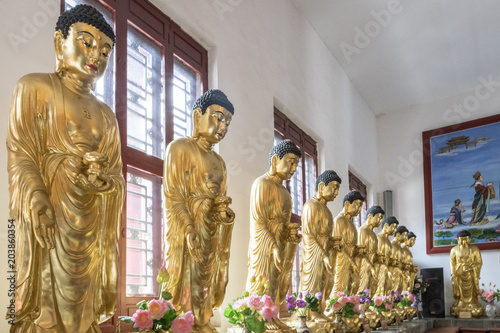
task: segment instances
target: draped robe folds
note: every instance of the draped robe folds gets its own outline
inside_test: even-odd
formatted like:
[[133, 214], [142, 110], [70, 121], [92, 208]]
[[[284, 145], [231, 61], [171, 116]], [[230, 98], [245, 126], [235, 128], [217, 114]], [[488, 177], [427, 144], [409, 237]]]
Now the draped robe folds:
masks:
[[353, 268], [354, 258], [353, 256], [357, 242], [357, 230], [350, 218], [345, 216], [342, 213], [335, 218], [333, 226], [333, 236], [341, 236], [342, 238], [341, 244], [343, 249], [339, 252], [337, 252], [335, 265], [334, 292], [341, 292], [350, 291], [351, 285], [353, 282]]
[[452, 284], [454, 290], [454, 294], [455, 301], [452, 307], [452, 313], [454, 308], [458, 310], [468, 307], [473, 308], [482, 308], [478, 301], [478, 296], [480, 272], [482, 265], [482, 260], [480, 252], [477, 246], [471, 245], [467, 248], [460, 248], [460, 245], [456, 245], [450, 252], [450, 262], [452, 277], [453, 275]]
[[401, 265], [402, 261], [402, 252], [401, 245], [394, 239], [391, 244], [392, 248], [391, 261], [390, 267], [389, 269], [392, 275], [390, 286], [390, 290], [396, 290], [401, 292], [400, 288], [402, 277]]
[[358, 289], [358, 292], [364, 291], [366, 288], [371, 290], [376, 289], [376, 277], [372, 276], [372, 267], [374, 267], [374, 260], [377, 252], [378, 246], [378, 242], [376, 234], [373, 231], [366, 223], [360, 229], [358, 233], [358, 244], [365, 246], [366, 255], [362, 257], [358, 258], [358, 266], [360, 270], [360, 281]]
[[401, 247], [402, 249], [403, 265], [403, 269], [401, 281], [403, 281], [402, 282], [400, 287], [402, 292], [406, 290], [410, 292], [412, 292], [413, 288], [414, 277], [412, 271], [413, 256], [409, 248], [406, 245]]
[[[276, 182], [266, 174], [255, 180], [252, 186], [250, 198], [250, 223], [249, 260], [249, 277], [262, 275], [265, 281], [270, 280], [269, 295], [278, 305], [284, 300], [289, 284], [296, 244], [287, 241], [289, 235], [289, 231], [286, 225], [291, 222], [292, 202], [290, 194], [282, 184]], [[276, 269], [272, 248], [275, 243], [277, 245], [282, 267], [281, 273]], [[247, 290], [256, 291], [255, 287], [247, 281]]]
[[300, 272], [301, 270], [300, 290], [308, 292], [313, 295], [318, 292], [322, 292], [326, 299], [329, 295], [333, 286], [333, 278], [329, 272], [327, 272], [324, 262], [324, 257], [329, 257], [331, 266], [336, 267], [334, 262], [335, 254], [332, 248], [331, 236], [333, 229], [333, 217], [327, 206], [313, 197], [304, 206], [302, 212], [302, 257]]
[[[378, 248], [377, 252], [378, 258], [375, 267], [378, 282], [377, 285], [377, 291], [380, 291], [384, 290], [384, 295], [386, 295], [390, 290], [391, 285], [389, 275], [389, 269], [388, 264], [390, 261], [391, 252], [392, 248], [391, 244], [386, 234], [381, 232], [377, 235], [378, 243]], [[372, 295], [376, 292], [375, 290], [371, 290]]]
[[[86, 151], [73, 143], [67, 130], [64, 101], [60, 79], [56, 74], [29, 74], [18, 81], [12, 100], [7, 140], [10, 194], [10, 215], [16, 219], [16, 325], [11, 327], [11, 332], [71, 333], [76, 332], [100, 332], [97, 324], [110, 318], [115, 312], [119, 224], [125, 187], [122, 170], [119, 135], [114, 113], [104, 104], [99, 102], [105, 123], [105, 129], [97, 151], [108, 157], [108, 164], [103, 167], [103, 172], [111, 178], [113, 189], [105, 194], [93, 194], [81, 189], [76, 183], [77, 175], [86, 173], [82, 160]], [[35, 237], [30, 214], [33, 194], [39, 190], [47, 195], [55, 212], [55, 249], [41, 248]]]
[[[163, 182], [165, 199], [166, 219], [166, 239], [164, 247], [166, 266], [170, 279], [163, 286], [163, 290], [172, 293], [173, 297], [172, 302], [175, 308], [183, 312], [192, 311], [195, 317], [195, 325], [202, 326], [208, 323], [213, 314], [213, 309], [221, 306], [224, 297], [228, 279], [228, 268], [232, 223], [225, 225], [214, 222], [213, 214], [216, 207], [214, 203], [215, 198], [226, 195], [226, 169], [224, 161], [217, 153], [211, 152], [219, 163], [212, 163], [204, 156], [204, 152], [193, 139], [188, 137], [179, 139], [170, 143], [166, 151]], [[198, 233], [202, 260], [198, 263], [192, 258], [188, 250], [186, 239], [188, 225]], [[222, 182], [217, 179], [217, 172], [222, 175]]]

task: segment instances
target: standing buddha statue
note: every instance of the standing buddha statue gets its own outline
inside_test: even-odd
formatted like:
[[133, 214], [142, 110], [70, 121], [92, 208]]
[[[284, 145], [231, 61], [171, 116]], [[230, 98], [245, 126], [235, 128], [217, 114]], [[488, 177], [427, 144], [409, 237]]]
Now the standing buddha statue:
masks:
[[390, 266], [391, 278], [391, 283], [390, 290], [401, 292], [402, 278], [403, 250], [402, 252], [401, 244], [407, 240], [408, 229], [404, 226], [398, 226], [392, 242], [391, 243], [392, 249]]
[[340, 249], [340, 238], [333, 239], [332, 235], [333, 227], [333, 217], [326, 203], [333, 201], [337, 196], [341, 182], [341, 178], [333, 170], [326, 170], [316, 179], [316, 194], [304, 206], [302, 212], [302, 259], [300, 271], [300, 291], [304, 292], [306, 291], [313, 295], [320, 292], [324, 295], [318, 312], [311, 312], [311, 319], [318, 320], [326, 320], [323, 314], [325, 310], [326, 300], [330, 294], [333, 286], [333, 280], [335, 264], [335, 255]]
[[407, 239], [401, 246], [403, 253], [403, 263], [402, 267], [403, 271], [402, 278], [401, 291], [407, 291], [412, 292], [414, 284], [414, 278], [416, 273], [416, 269], [413, 263], [413, 257], [410, 248], [414, 246], [416, 238], [416, 235], [412, 232], [408, 232]]
[[58, 332], [62, 333], [85, 332], [100, 332], [99, 324], [115, 315], [118, 267], [118, 233], [125, 190], [118, 129], [115, 115], [109, 107], [97, 99], [91, 91], [99, 78], [103, 77], [115, 40], [114, 32], [99, 11], [89, 5], [78, 5], [62, 14], [58, 20], [54, 35], [56, 69], [54, 74], [37, 73], [26, 75], [18, 81], [13, 96], [10, 113], [7, 140], [10, 205], [10, 215], [16, 222], [16, 274], [15, 325], [11, 326], [10, 332]]
[[374, 296], [376, 291], [385, 295], [391, 290], [391, 274], [389, 270], [390, 257], [392, 252], [392, 245], [388, 238], [390, 236], [394, 235], [398, 226], [399, 222], [393, 215], [389, 217], [385, 218], [382, 224], [382, 230], [377, 234], [378, 242], [378, 246], [375, 269], [377, 276], [377, 286], [376, 290], [371, 290], [371, 296]]
[[377, 287], [377, 278], [375, 268], [375, 263], [378, 247], [378, 241], [377, 236], [373, 230], [374, 228], [378, 228], [382, 223], [385, 212], [380, 206], [374, 205], [368, 209], [366, 221], [358, 230], [358, 244], [365, 246], [365, 256], [359, 257], [358, 266], [360, 269], [360, 282], [358, 288], [358, 293], [367, 289], [375, 291]]
[[[296, 248], [302, 237], [298, 233], [299, 224], [290, 222], [292, 211], [292, 201], [289, 191], [283, 186], [283, 182], [291, 179], [295, 172], [301, 156], [301, 152], [291, 140], [282, 140], [271, 151], [269, 157], [270, 168], [268, 172], [255, 180], [252, 186], [250, 198], [250, 223], [249, 260], [249, 270], [247, 282], [247, 290], [257, 292], [256, 288], [260, 288], [259, 284], [252, 284], [250, 281], [253, 276], [262, 276], [264, 281], [269, 280], [269, 295], [278, 306], [285, 298], [288, 289]], [[288, 326], [279, 320], [275, 320], [267, 325], [269, 330], [288, 330]]]
[[450, 315], [458, 317], [463, 312], [469, 313], [474, 317], [480, 317], [484, 312], [482, 307], [478, 301], [478, 296], [480, 275], [482, 264], [482, 258], [478, 247], [474, 245], [470, 245], [471, 235], [467, 230], [462, 230], [457, 235], [459, 244], [452, 248], [450, 255], [450, 263], [454, 302], [450, 310]]
[[184, 312], [191, 311], [195, 316], [193, 332], [218, 332], [210, 323], [214, 308], [220, 307], [224, 298], [228, 279], [228, 265], [232, 230], [235, 214], [228, 206], [231, 202], [231, 198], [226, 196], [226, 168], [223, 159], [213, 150], [213, 146], [221, 141], [226, 134], [234, 113], [233, 105], [221, 90], [212, 89], [204, 93], [193, 105], [193, 133], [191, 137], [181, 138], [171, 142], [166, 149], [163, 181], [166, 215], [166, 236], [164, 248], [166, 266], [170, 279], [164, 285], [163, 290], [172, 293], [172, 302], [176, 309]]
[[358, 191], [351, 191], [344, 196], [343, 205], [343, 210], [334, 218], [333, 236], [342, 238], [341, 244], [342, 250], [337, 253], [335, 267], [335, 274], [333, 292], [340, 292], [355, 293], [357, 289], [352, 290], [352, 283], [357, 280], [357, 276], [359, 276], [359, 270], [355, 260], [357, 255], [356, 251], [357, 239], [357, 230], [353, 222], [353, 218], [358, 215], [361, 211], [364, 200], [363, 196]]

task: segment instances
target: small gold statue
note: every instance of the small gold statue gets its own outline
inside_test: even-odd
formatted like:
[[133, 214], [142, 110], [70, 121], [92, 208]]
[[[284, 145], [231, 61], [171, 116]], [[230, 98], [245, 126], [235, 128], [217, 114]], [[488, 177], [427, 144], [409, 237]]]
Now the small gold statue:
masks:
[[395, 233], [399, 223], [397, 219], [393, 216], [391, 216], [384, 219], [382, 226], [382, 230], [377, 234], [378, 242], [378, 247], [375, 267], [377, 276], [377, 290], [371, 290], [371, 296], [373, 297], [377, 291], [382, 294], [385, 295], [390, 292], [391, 282], [391, 274], [389, 270], [390, 257], [392, 252], [392, 245], [388, 238]]
[[390, 290], [395, 290], [401, 293], [402, 277], [403, 252], [400, 244], [406, 242], [408, 233], [408, 229], [404, 226], [398, 226], [392, 242], [391, 243], [392, 249], [390, 267], [389, 269], [391, 273], [391, 285]]
[[100, 332], [98, 324], [114, 316], [116, 302], [118, 265], [118, 231], [125, 189], [117, 124], [114, 112], [91, 93], [92, 88], [105, 71], [115, 38], [113, 30], [97, 10], [89, 5], [79, 5], [59, 16], [54, 37], [56, 56], [56, 70], [54, 74], [28, 74], [19, 80], [15, 89], [11, 106], [7, 139], [10, 204], [10, 215], [16, 220], [16, 318], [10, 332]]
[[358, 215], [361, 211], [364, 200], [363, 196], [358, 191], [351, 191], [344, 196], [343, 204], [344, 208], [334, 219], [333, 236], [342, 237], [342, 250], [337, 252], [333, 292], [347, 292], [348, 294], [355, 293], [357, 289], [352, 290], [352, 284], [359, 282], [359, 269], [355, 261], [357, 255], [356, 251], [357, 239], [357, 230], [353, 222], [353, 218]]
[[340, 249], [340, 239], [333, 239], [332, 235], [333, 227], [333, 217], [327, 206], [327, 203], [334, 200], [338, 194], [341, 182], [341, 178], [333, 170], [326, 170], [316, 179], [316, 194], [304, 206], [302, 212], [302, 249], [300, 277], [300, 291], [304, 292], [306, 291], [313, 295], [320, 292], [324, 295], [319, 308], [319, 312], [310, 312], [312, 319], [318, 321], [327, 321], [323, 313], [326, 307], [326, 299], [330, 295], [333, 285], [333, 280], [335, 264], [335, 255]]
[[450, 255], [450, 259], [451, 277], [453, 290], [454, 302], [450, 310], [451, 315], [457, 317], [464, 313], [467, 318], [471, 315], [474, 317], [480, 317], [484, 311], [478, 300], [478, 295], [480, 275], [482, 264], [482, 259], [480, 251], [476, 245], [470, 245], [471, 235], [467, 230], [462, 230], [457, 235], [459, 244], [452, 248]]
[[[265, 280], [270, 280], [269, 294], [275, 303], [280, 305], [285, 298], [289, 287], [290, 279], [296, 247], [302, 238], [298, 233], [299, 225], [290, 222], [292, 210], [292, 202], [290, 194], [283, 185], [283, 181], [290, 180], [296, 170], [301, 155], [300, 151], [292, 141], [284, 140], [279, 143], [271, 150], [269, 158], [270, 168], [269, 172], [256, 179], [252, 186], [250, 200], [250, 229], [249, 254], [249, 274], [247, 282], [247, 289], [253, 292], [256, 285], [250, 283], [251, 276], [261, 276]], [[281, 329], [285, 331], [289, 327], [277, 319], [268, 324], [268, 329], [273, 330]]]
[[166, 151], [163, 182], [165, 199], [166, 221], [165, 262], [170, 278], [164, 286], [164, 290], [173, 293], [172, 304], [183, 312], [192, 311], [195, 317], [193, 332], [218, 332], [210, 323], [214, 308], [220, 307], [224, 298], [228, 279], [228, 266], [232, 230], [235, 214], [228, 206], [232, 199], [226, 196], [226, 168], [223, 159], [213, 150], [213, 146], [221, 141], [226, 134], [234, 113], [233, 106], [222, 91], [213, 89], [203, 94], [193, 105], [193, 136], [177, 139], [169, 144]]
[[377, 255], [378, 245], [378, 241], [377, 236], [373, 230], [374, 228], [378, 228], [382, 223], [385, 212], [380, 206], [374, 205], [368, 209], [366, 221], [358, 230], [358, 244], [365, 246], [365, 255], [361, 257], [358, 257], [358, 266], [360, 269], [360, 281], [358, 289], [358, 293], [368, 289], [371, 291], [377, 289], [377, 279], [375, 267], [375, 260]]
[[403, 259], [402, 268], [403, 266], [403, 273], [402, 278], [401, 291], [409, 291], [410, 293], [413, 291], [414, 281], [415, 275], [417, 271], [413, 264], [413, 257], [410, 248], [414, 246], [416, 238], [416, 235], [412, 232], [408, 232], [407, 236], [407, 240], [401, 246], [403, 253], [402, 255]]

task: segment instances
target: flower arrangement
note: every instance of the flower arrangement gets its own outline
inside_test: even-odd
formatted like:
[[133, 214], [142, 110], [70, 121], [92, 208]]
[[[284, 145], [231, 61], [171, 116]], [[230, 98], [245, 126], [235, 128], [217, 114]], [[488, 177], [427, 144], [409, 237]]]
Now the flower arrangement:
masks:
[[422, 275], [418, 275], [420, 276], [416, 276], [414, 280], [414, 285], [412, 293], [415, 294], [424, 293], [426, 290], [430, 285], [430, 280], [426, 279], [427, 280], [424, 280]]
[[377, 293], [372, 299], [370, 305], [379, 313], [390, 311], [393, 308], [394, 300], [393, 296], [388, 296], [380, 295], [377, 291]]
[[233, 302], [229, 303], [224, 312], [224, 316], [228, 319], [229, 323], [241, 327], [246, 327], [250, 332], [261, 333], [266, 331], [265, 323], [270, 321], [278, 316], [278, 307], [265, 292], [269, 287], [269, 281], [262, 283], [263, 278], [260, 275], [259, 278], [251, 277], [250, 282], [259, 284], [258, 292], [252, 293], [245, 291], [242, 296], [236, 298]]
[[351, 318], [355, 315], [360, 315], [360, 305], [361, 297], [358, 295], [346, 296], [344, 292], [336, 292], [332, 298], [327, 301], [327, 311], [332, 310], [337, 313], [341, 313], [343, 318]]
[[490, 281], [489, 286], [489, 290], [482, 289], [486, 286], [482, 283], [483, 288], [479, 289], [478, 294], [478, 298], [484, 301], [484, 302], [491, 303], [495, 301], [496, 300], [497, 302], [500, 301], [500, 289], [495, 289], [497, 290], [491, 289], [496, 287], [496, 285], [492, 285]]
[[168, 292], [162, 291], [163, 283], [168, 282], [169, 277], [164, 264], [159, 272], [157, 280], [160, 284], [160, 298], [151, 300], [148, 302], [144, 300], [138, 303], [138, 310], [134, 313], [132, 317], [128, 316], [120, 316], [119, 320], [124, 322], [133, 324], [133, 331], [137, 332], [141, 332], [153, 330], [158, 331], [169, 331], [173, 333], [190, 333], [194, 324], [194, 316], [191, 311], [187, 312], [183, 316], [179, 316], [171, 302], [172, 295]]
[[323, 298], [322, 292], [319, 292], [314, 296], [305, 291], [304, 295], [302, 292], [295, 292], [286, 296], [287, 306], [288, 312], [291, 313], [297, 312], [297, 316], [307, 316], [309, 310], [315, 312], [319, 311], [319, 303]]
[[409, 306], [411, 306], [415, 301], [415, 297], [410, 292], [405, 290], [406, 291], [402, 291], [401, 296], [401, 301], [400, 301], [397, 303], [399, 307], [403, 308]]
[[360, 304], [368, 304], [368, 306], [371, 302], [370, 291], [369, 289], [365, 289], [365, 290], [358, 293], [358, 294], [360, 297]]

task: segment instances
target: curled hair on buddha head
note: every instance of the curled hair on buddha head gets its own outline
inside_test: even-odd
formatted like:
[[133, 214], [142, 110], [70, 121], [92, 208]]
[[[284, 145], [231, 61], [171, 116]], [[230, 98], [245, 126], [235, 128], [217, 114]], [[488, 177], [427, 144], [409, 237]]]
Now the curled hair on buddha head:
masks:
[[277, 154], [280, 160], [287, 154], [292, 153], [299, 158], [301, 157], [301, 153], [299, 148], [291, 141], [291, 140], [287, 139], [280, 142], [276, 145], [274, 146], [270, 152], [269, 159], [269, 163], [271, 166], [272, 162], [272, 157]]
[[382, 206], [376, 205], [372, 205], [367, 211], [367, 216], [370, 215], [374, 216], [380, 213], [383, 215], [385, 214], [385, 211], [380, 207]]
[[458, 232], [457, 236], [458, 238], [463, 237], [471, 237], [471, 235], [469, 231], [467, 230], [463, 230], [459, 232]]
[[390, 216], [385, 218], [382, 224], [382, 227], [387, 224], [388, 225], [390, 226], [391, 225], [395, 223], [398, 225], [399, 225], [399, 221], [394, 216]]
[[398, 227], [395, 234], [403, 234], [404, 232], [408, 233], [410, 231], [404, 226], [401, 225], [399, 226]]
[[357, 200], [362, 200], [360, 201], [364, 202], [364, 198], [359, 191], [351, 191], [345, 195], [343, 199], [343, 206], [345, 206], [345, 204], [348, 200], [349, 203], [352, 203]]
[[330, 182], [335, 181], [341, 184], [342, 181], [335, 171], [331, 170], [326, 170], [317, 178], [316, 183], [316, 190], [318, 190], [318, 187], [321, 182], [323, 182], [326, 187]]
[[413, 232], [409, 231], [411, 232], [408, 232], [408, 238], [407, 236], [408, 239], [415, 238], [416, 238], [416, 236]]
[[204, 115], [208, 107], [212, 105], [218, 105], [224, 108], [228, 111], [234, 116], [234, 108], [233, 104], [229, 101], [227, 97], [221, 90], [215, 89], [210, 89], [197, 99], [193, 106], [193, 111], [199, 108], [201, 110], [201, 114]]
[[113, 29], [107, 22], [102, 14], [95, 8], [89, 5], [84, 4], [80, 4], [71, 9], [67, 10], [59, 16], [56, 26], [55, 31], [60, 31], [65, 39], [67, 38], [70, 27], [75, 23], [80, 22], [88, 24], [96, 28], [110, 38], [115, 44], [115, 35]]

